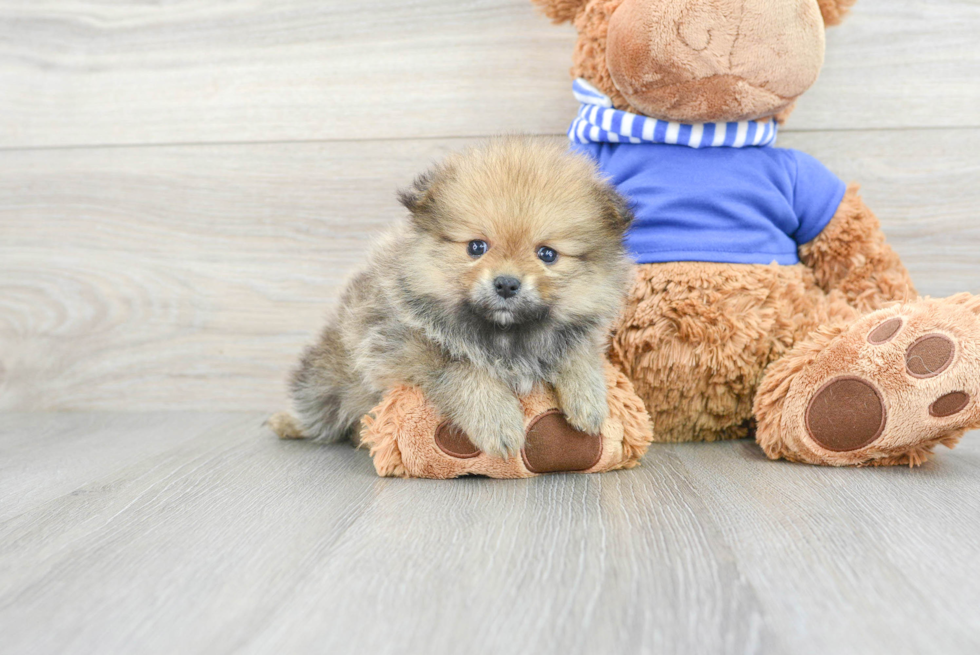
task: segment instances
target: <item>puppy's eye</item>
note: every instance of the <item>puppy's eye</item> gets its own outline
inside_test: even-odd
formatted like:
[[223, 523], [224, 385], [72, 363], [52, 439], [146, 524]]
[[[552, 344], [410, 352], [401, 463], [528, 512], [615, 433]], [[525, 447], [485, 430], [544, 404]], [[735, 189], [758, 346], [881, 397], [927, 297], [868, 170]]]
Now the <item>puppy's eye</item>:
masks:
[[467, 245], [467, 250], [468, 254], [474, 257], [479, 257], [486, 253], [489, 248], [488, 244], [482, 240], [472, 240]]
[[555, 250], [547, 246], [541, 246], [537, 249], [536, 253], [539, 259], [545, 263], [550, 264], [557, 260], [558, 254]]

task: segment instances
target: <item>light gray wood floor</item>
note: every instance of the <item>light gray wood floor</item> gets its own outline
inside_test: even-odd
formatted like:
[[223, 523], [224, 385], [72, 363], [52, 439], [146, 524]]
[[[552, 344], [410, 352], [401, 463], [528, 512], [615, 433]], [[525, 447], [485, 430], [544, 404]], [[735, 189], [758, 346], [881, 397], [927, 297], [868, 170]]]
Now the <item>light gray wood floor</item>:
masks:
[[261, 424], [264, 415], [184, 413], [7, 414], [0, 430], [0, 652], [7, 653], [712, 653], [976, 653], [980, 648], [980, 433], [920, 469], [841, 470], [768, 462], [752, 442], [654, 446], [639, 469], [596, 476], [557, 475], [522, 481], [377, 479], [366, 453], [346, 446], [277, 441]]

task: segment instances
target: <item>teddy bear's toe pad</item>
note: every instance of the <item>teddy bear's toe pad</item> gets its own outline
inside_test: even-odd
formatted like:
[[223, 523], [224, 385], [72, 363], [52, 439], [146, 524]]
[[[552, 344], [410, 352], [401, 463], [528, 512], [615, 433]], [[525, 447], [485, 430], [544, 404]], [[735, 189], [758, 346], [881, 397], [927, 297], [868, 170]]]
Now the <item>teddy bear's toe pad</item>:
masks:
[[873, 385], [857, 377], [847, 376], [828, 381], [813, 397], [806, 412], [806, 427], [812, 439], [821, 446], [831, 451], [844, 452], [861, 448], [875, 441], [883, 433], [886, 422], [886, 411], [881, 395]]
[[930, 407], [930, 415], [939, 418], [943, 418], [955, 415], [965, 409], [969, 403], [970, 399], [970, 395], [962, 391], [955, 391], [944, 395], [934, 402]]
[[435, 442], [439, 449], [449, 456], [459, 459], [466, 459], [478, 456], [481, 452], [472, 442], [466, 434], [456, 425], [448, 421], [443, 421], [438, 427], [435, 434]]
[[525, 465], [532, 473], [545, 473], [567, 471], [583, 471], [591, 468], [599, 462], [602, 454], [602, 438], [598, 435], [592, 435], [573, 428], [559, 411], [553, 410], [536, 417], [528, 427], [526, 442], [522, 454]]
[[937, 334], [930, 334], [919, 338], [910, 346], [906, 354], [906, 368], [910, 375], [917, 378], [924, 379], [936, 376], [943, 372], [952, 361], [956, 349], [951, 339], [943, 335]]
[[867, 341], [873, 345], [880, 345], [886, 343], [896, 336], [903, 323], [901, 317], [894, 317], [883, 322], [870, 332]]

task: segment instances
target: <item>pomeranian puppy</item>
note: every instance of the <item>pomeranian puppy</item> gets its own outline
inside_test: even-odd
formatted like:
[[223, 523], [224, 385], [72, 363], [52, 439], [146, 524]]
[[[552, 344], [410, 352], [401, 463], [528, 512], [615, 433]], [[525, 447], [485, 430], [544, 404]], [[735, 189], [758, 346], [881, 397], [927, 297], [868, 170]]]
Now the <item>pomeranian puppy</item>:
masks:
[[556, 145], [545, 145], [520, 138], [505, 138], [453, 155], [421, 177], [399, 197], [411, 215], [386, 236], [370, 255], [368, 265], [348, 283], [337, 312], [313, 347], [306, 351], [290, 382], [295, 418], [279, 414], [270, 424], [281, 437], [310, 437], [333, 441], [353, 434], [362, 418], [394, 384], [416, 384], [444, 417], [457, 424], [484, 453], [500, 457], [514, 457], [525, 443], [524, 418], [518, 398], [540, 383], [550, 383], [570, 424], [585, 432], [597, 434], [608, 413], [602, 358], [611, 324], [620, 310], [632, 270], [622, 240], [632, 216], [625, 202], [609, 184], [599, 178], [591, 162]]

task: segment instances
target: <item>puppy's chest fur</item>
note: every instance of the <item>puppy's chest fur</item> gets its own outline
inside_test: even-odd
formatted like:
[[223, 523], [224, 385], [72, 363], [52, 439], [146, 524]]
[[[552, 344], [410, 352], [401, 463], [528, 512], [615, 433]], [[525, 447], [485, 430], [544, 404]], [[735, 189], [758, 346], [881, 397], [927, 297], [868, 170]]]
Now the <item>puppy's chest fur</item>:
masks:
[[571, 351], [585, 340], [594, 326], [584, 323], [579, 325], [559, 323], [548, 317], [531, 323], [502, 327], [471, 316], [464, 311], [444, 323], [438, 320], [434, 320], [427, 331], [450, 357], [465, 360], [491, 373], [520, 395], [528, 394], [537, 383], [553, 381], [558, 370]]
[[537, 383], [552, 379], [557, 363], [551, 353], [545, 351], [535, 354], [525, 341], [525, 335], [501, 331], [478, 341], [468, 348], [469, 359], [476, 365], [482, 367], [509, 386], [519, 395], [529, 394]]

